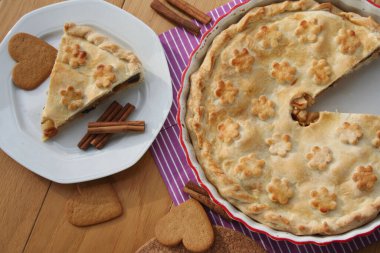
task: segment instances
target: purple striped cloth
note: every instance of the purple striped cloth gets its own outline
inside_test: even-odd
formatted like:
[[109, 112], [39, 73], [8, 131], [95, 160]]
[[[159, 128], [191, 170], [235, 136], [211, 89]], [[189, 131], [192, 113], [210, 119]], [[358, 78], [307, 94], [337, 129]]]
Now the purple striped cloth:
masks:
[[[190, 180], [196, 182], [195, 175], [187, 162], [185, 154], [179, 142], [179, 128], [176, 121], [176, 116], [178, 108], [177, 101], [177, 96], [181, 83], [180, 81], [182, 73], [188, 62], [191, 53], [199, 43], [199, 39], [191, 34], [186, 32], [181, 28], [174, 28], [160, 35], [159, 37], [165, 51], [172, 80], [173, 92], [173, 103], [169, 114], [164, 126], [158, 135], [151, 147], [151, 152], [175, 205], [177, 205], [187, 200], [189, 196], [181, 191], [184, 185]], [[327, 253], [354, 252], [379, 240], [380, 236], [380, 229], [367, 236], [357, 238], [347, 243], [336, 243], [325, 246], [319, 246], [310, 244], [304, 245], [296, 245], [286, 241], [280, 241], [274, 240], [263, 234], [252, 232], [239, 222], [228, 222], [213, 212], [208, 210], [208, 214], [213, 224], [224, 226], [240, 231], [262, 244], [267, 251], [273, 253], [291, 253], [295, 252], [302, 253]], [[212, 22], [206, 26], [194, 21], [201, 29], [202, 34], [206, 32], [218, 18], [226, 13], [234, 6], [245, 0], [234, 0], [209, 12], [212, 18]]]

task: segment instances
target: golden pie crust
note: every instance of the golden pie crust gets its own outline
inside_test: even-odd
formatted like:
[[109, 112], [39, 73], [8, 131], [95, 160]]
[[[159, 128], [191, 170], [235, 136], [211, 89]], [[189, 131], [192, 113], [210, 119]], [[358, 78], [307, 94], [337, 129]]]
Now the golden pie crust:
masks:
[[126, 84], [139, 82], [143, 80], [143, 69], [141, 63], [135, 54], [123, 48], [92, 28], [87, 26], [77, 25], [73, 23], [66, 23], [64, 27], [64, 34], [62, 37], [57, 57], [51, 75], [51, 79], [46, 103], [42, 113], [41, 126], [43, 134], [43, 140], [49, 139], [58, 133], [58, 128], [77, 116], [83, 111], [94, 106], [97, 102], [116, 91], [116, 88]]
[[207, 177], [223, 197], [251, 218], [278, 230], [288, 231], [298, 235], [319, 234], [338, 234], [355, 228], [375, 218], [380, 209], [380, 186], [378, 180], [380, 172], [380, 116], [331, 112], [310, 113], [307, 109], [314, 101], [315, 97], [338, 79], [379, 54], [380, 42], [380, 26], [373, 19], [342, 11], [329, 3], [320, 4], [312, 0], [290, 1], [252, 9], [238, 22], [220, 33], [214, 40], [200, 68], [190, 76], [191, 86], [187, 104], [186, 123], [197, 158]]

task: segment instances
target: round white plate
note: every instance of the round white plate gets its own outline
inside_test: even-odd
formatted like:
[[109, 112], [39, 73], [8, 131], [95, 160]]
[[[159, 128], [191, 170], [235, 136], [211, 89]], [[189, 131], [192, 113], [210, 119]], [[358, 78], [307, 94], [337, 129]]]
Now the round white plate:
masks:
[[[172, 90], [170, 76], [164, 52], [157, 35], [141, 21], [125, 11], [104, 1], [96, 0], [74, 0], [51, 5], [31, 12], [21, 18], [6, 36], [0, 45], [0, 82], [1, 86], [0, 99], [0, 147], [15, 160], [28, 169], [50, 180], [61, 183], [72, 183], [90, 180], [110, 175], [123, 170], [135, 164], [147, 150], [159, 132], [166, 118], [172, 103]], [[12, 84], [11, 73], [15, 62], [9, 55], [7, 50], [8, 42], [13, 35], [20, 32], [25, 32], [41, 38], [57, 48], [63, 32], [63, 27], [65, 22], [73, 22], [92, 26], [126, 48], [131, 50], [139, 57], [144, 67], [145, 81], [116, 94], [100, 104], [96, 109], [73, 121], [61, 129], [59, 134], [50, 141], [45, 143], [41, 141], [40, 119], [50, 80], [48, 79], [39, 87], [32, 91], [25, 91], [17, 88]], [[145, 120], [146, 124], [145, 133], [129, 134], [114, 136], [103, 150], [90, 149], [85, 152], [77, 148], [77, 144], [86, 131], [87, 122], [95, 120], [113, 100], [117, 100], [120, 104], [131, 103], [136, 106], [136, 110], [131, 115], [130, 120]]]
[[[185, 151], [188, 162], [196, 174], [198, 181], [207, 189], [214, 201], [220, 205], [232, 218], [244, 224], [253, 231], [263, 233], [277, 240], [286, 240], [296, 244], [304, 244], [311, 243], [319, 245], [325, 245], [334, 242], [343, 242], [348, 241], [356, 237], [366, 235], [370, 233], [380, 226], [380, 216], [368, 223], [345, 233], [337, 235], [321, 236], [299, 236], [286, 232], [276, 230], [255, 221], [244, 214], [223, 198], [220, 195], [217, 190], [208, 180], [201, 166], [198, 162], [185, 124], [186, 107], [187, 99], [190, 89], [190, 75], [196, 71], [200, 66], [214, 38], [221, 32], [232, 24], [236, 23], [247, 11], [254, 7], [267, 5], [276, 2], [280, 0], [257, 0], [255, 1], [248, 1], [242, 4], [236, 6], [228, 13], [219, 19], [207, 33], [203, 35], [199, 47], [194, 50], [190, 57], [189, 63], [182, 76], [182, 86], [178, 97], [179, 111], [177, 117], [180, 129], [180, 141]], [[380, 115], [379, 87], [380, 73], [379, 69], [380, 65], [380, 58], [370, 64], [356, 71], [341, 79], [325, 94], [318, 98], [317, 104], [313, 109], [317, 111], [333, 111], [337, 110], [341, 112], [362, 113]], [[352, 10], [363, 15], [370, 15], [380, 22], [380, 11], [365, 0], [330, 0], [335, 4], [345, 10]]]

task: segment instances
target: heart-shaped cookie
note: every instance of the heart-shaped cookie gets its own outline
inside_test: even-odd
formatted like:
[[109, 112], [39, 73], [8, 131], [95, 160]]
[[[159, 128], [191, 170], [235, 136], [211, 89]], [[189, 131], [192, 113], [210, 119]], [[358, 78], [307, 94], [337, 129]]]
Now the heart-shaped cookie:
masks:
[[18, 33], [11, 38], [8, 44], [8, 50], [11, 57], [17, 62], [13, 69], [12, 75], [12, 79], [15, 85], [21, 89], [30, 90], [34, 89], [40, 85], [50, 74], [54, 65], [57, 53], [56, 49], [44, 41], [32, 35], [25, 33]]
[[[261, 245], [250, 238], [239, 232], [231, 229], [219, 226], [214, 226], [215, 240], [211, 248], [204, 253], [221, 253], [219, 252], [228, 253], [264, 253], [266, 252]], [[163, 245], [158, 242], [156, 238], [153, 238], [136, 251], [136, 253], [184, 253], [189, 252], [181, 244], [175, 247], [168, 247]]]
[[158, 221], [155, 228], [155, 236], [160, 243], [166, 246], [175, 246], [182, 242], [186, 249], [195, 252], [202, 252], [210, 248], [214, 241], [214, 234], [212, 226], [202, 206], [196, 200], [191, 199], [178, 206], [173, 208], [169, 213]]
[[66, 203], [66, 214], [70, 223], [77, 226], [86, 226], [96, 224], [110, 220], [119, 216], [122, 214], [122, 207], [116, 192], [110, 183], [103, 181], [93, 181], [95, 182], [90, 182], [78, 184], [76, 192], [73, 195]]

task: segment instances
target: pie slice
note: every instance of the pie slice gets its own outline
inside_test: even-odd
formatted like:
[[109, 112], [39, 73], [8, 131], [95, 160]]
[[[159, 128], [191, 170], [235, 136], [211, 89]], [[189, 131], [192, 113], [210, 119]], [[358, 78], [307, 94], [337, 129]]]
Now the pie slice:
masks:
[[73, 23], [66, 23], [64, 27], [64, 34], [61, 40], [58, 53], [51, 75], [51, 79], [46, 103], [42, 113], [41, 125], [43, 134], [43, 140], [47, 140], [57, 134], [59, 128], [85, 110], [94, 107], [100, 101], [114, 92], [127, 85], [140, 82], [143, 78], [143, 69], [141, 63], [135, 54], [123, 48], [115, 43], [105, 36], [95, 31], [92, 27], [77, 25]]
[[186, 123], [197, 158], [208, 179], [224, 198], [250, 217], [270, 227], [300, 235], [313, 234], [338, 234], [355, 228], [375, 218], [380, 210], [380, 116], [332, 112], [310, 112], [306, 109], [314, 102], [315, 97], [343, 76], [377, 57], [380, 52], [380, 25], [371, 18], [341, 11], [330, 3], [318, 3], [312, 0], [299, 0], [280, 3], [252, 9], [236, 24], [230, 26], [216, 37], [199, 69], [191, 77], [190, 92], [187, 103]]

